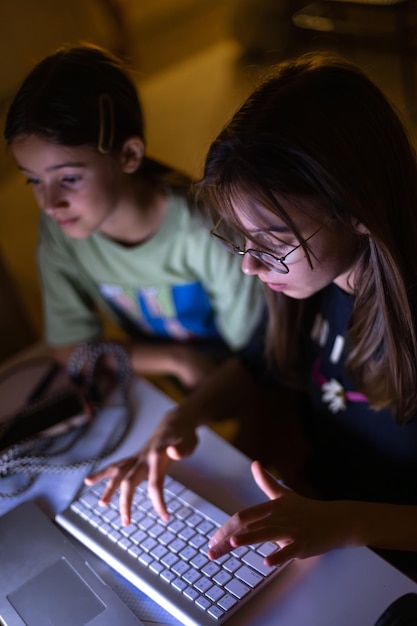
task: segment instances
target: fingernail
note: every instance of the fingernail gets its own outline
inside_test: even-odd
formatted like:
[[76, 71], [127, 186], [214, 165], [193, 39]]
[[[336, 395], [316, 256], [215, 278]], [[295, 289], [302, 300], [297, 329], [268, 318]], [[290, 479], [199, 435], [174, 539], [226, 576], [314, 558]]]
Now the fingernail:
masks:
[[122, 525], [124, 526], [128, 526], [130, 522], [129, 523], [129, 518], [126, 516], [122, 516], [121, 521], [122, 519]]
[[208, 547], [211, 549], [212, 548], [216, 545], [217, 545], [217, 540], [215, 538], [211, 538], [208, 543]]
[[210, 547], [208, 555], [210, 559], [215, 560], [217, 560], [218, 556], [218, 551], [215, 549], [211, 549]]

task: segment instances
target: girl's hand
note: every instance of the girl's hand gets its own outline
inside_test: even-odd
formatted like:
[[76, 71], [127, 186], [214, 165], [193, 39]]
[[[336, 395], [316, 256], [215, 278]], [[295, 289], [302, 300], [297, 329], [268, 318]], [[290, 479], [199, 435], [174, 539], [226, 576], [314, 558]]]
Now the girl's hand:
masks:
[[163, 484], [167, 469], [172, 460], [178, 460], [191, 454], [195, 448], [198, 441], [194, 426], [178, 415], [177, 411], [173, 410], [166, 415], [153, 434], [137, 454], [112, 464], [86, 478], [85, 483], [91, 485], [102, 479], [108, 479], [106, 487], [100, 499], [100, 504], [107, 505], [116, 491], [120, 486], [119, 509], [123, 526], [127, 526], [130, 522], [131, 506], [136, 486], [146, 479], [148, 480], [148, 492], [156, 512], [163, 520], [168, 520], [169, 516], [163, 496]]
[[234, 515], [214, 534], [209, 543], [208, 557], [214, 560], [242, 545], [260, 543], [271, 541], [277, 543], [277, 551], [266, 557], [265, 564], [269, 566], [277, 565], [295, 558], [304, 558], [323, 553], [335, 548], [352, 544], [348, 519], [344, 503], [335, 501], [329, 502], [311, 499], [299, 495], [276, 481], [258, 462], [254, 462], [251, 469], [256, 483], [270, 499], [270, 501], [248, 508]]

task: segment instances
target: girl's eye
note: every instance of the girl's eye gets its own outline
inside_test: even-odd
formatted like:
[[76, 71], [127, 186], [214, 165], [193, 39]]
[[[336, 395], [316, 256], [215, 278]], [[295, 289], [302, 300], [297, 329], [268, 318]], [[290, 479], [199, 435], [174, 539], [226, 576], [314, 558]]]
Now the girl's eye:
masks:
[[285, 255], [290, 251], [296, 246], [291, 246], [288, 244], [280, 244], [282, 245], [277, 245], [273, 247], [272, 248], [274, 252], [275, 255]]
[[271, 254], [275, 256], [283, 256], [291, 250], [293, 246], [280, 242], [275, 241], [273, 242], [268, 242], [268, 244], [264, 243], [263, 245], [259, 244], [255, 248], [262, 250]]
[[38, 185], [40, 183], [40, 179], [38, 178], [33, 177], [31, 178], [27, 178], [26, 180], [26, 184], [29, 185]]
[[79, 181], [80, 180], [79, 176], [73, 176], [69, 175], [67, 176], [66, 176], [61, 180], [65, 183], [73, 184]]

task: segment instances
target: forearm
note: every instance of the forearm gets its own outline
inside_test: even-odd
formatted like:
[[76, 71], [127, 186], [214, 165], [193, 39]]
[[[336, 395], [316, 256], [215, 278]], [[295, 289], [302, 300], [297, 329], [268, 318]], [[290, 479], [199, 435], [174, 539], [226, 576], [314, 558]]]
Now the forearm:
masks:
[[[196, 388], [188, 394], [184, 400], [169, 412], [169, 418], [189, 423], [193, 427], [211, 422], [222, 421], [233, 417], [237, 417], [243, 412], [262, 411], [265, 397], [255, 380], [241, 363], [237, 357], [231, 357], [208, 373]], [[169, 351], [166, 350], [166, 344], [160, 345], [135, 344], [129, 348], [133, 372], [137, 374], [143, 374], [162, 373], [175, 375], [175, 366], [173, 362], [178, 354], [175, 350], [184, 346], [169, 346]], [[54, 355], [61, 363], [66, 364], [68, 358], [75, 346], [54, 347]]]
[[241, 364], [237, 357], [230, 357], [220, 365], [191, 393], [174, 410], [181, 419], [188, 420], [196, 426], [213, 422], [219, 422], [239, 415], [243, 410], [250, 410], [250, 406], [256, 406], [259, 411], [259, 402], [262, 402], [262, 394], [260, 389], [251, 375]]
[[[139, 344], [137, 343], [129, 345], [124, 342], [121, 342], [128, 351], [130, 358], [133, 371], [137, 374], [149, 374], [162, 373], [175, 375], [177, 365], [180, 360], [180, 354], [182, 346], [171, 346], [168, 344]], [[51, 347], [52, 354], [62, 365], [66, 365], [71, 354], [79, 344], [70, 344], [72, 345], [54, 346]]]
[[371, 547], [392, 550], [417, 551], [417, 506], [409, 505], [384, 504], [363, 502], [340, 501], [333, 504], [339, 509], [340, 519], [346, 527], [345, 532], [349, 545], [366, 545]]
[[183, 363], [186, 359], [186, 355], [190, 347], [167, 342], [159, 343], [152, 343], [140, 342], [131, 344], [128, 347], [133, 371], [138, 375], [147, 374], [161, 374], [177, 376], [181, 369]]

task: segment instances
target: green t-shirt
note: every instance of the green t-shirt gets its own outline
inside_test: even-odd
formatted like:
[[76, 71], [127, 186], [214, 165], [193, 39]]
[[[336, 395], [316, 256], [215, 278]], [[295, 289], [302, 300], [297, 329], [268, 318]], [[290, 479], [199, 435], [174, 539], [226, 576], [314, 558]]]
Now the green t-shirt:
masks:
[[246, 344], [259, 320], [264, 306], [263, 289], [258, 279], [242, 274], [239, 258], [232, 255], [210, 236], [208, 224], [200, 212], [189, 208], [185, 195], [171, 193], [167, 215], [158, 232], [151, 239], [132, 247], [125, 247], [98, 233], [84, 239], [72, 239], [47, 215], [41, 217], [38, 257], [44, 304], [46, 341], [52, 345], [65, 345], [98, 338], [103, 332], [103, 312], [107, 313], [117, 324], [132, 337], [146, 335], [183, 341], [222, 339], [233, 350], [238, 349]]

